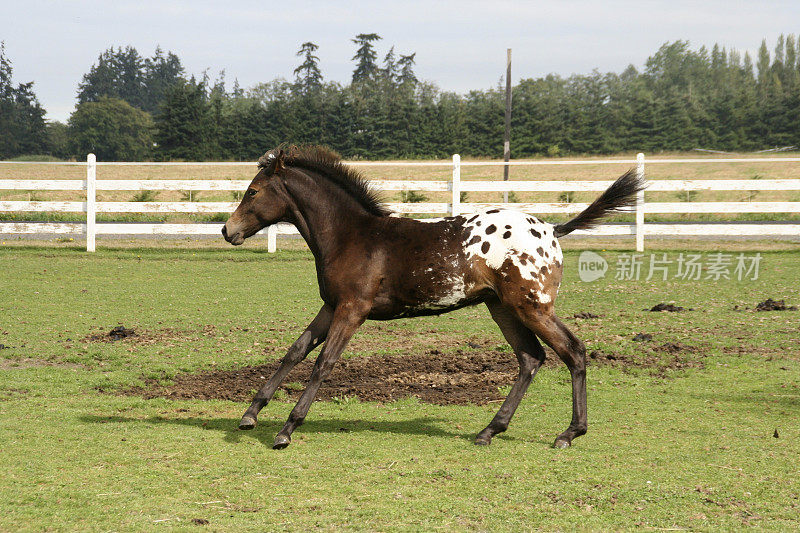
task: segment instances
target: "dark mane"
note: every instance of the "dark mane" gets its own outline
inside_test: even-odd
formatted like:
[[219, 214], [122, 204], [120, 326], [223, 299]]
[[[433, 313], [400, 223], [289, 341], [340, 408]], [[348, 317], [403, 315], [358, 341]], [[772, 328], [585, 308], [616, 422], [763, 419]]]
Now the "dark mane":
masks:
[[267, 168], [270, 172], [274, 172], [276, 160], [281, 157], [283, 166], [290, 166], [312, 171], [323, 176], [335, 184], [353, 198], [371, 214], [383, 217], [390, 215], [391, 211], [383, 204], [378, 194], [371, 189], [368, 182], [361, 173], [343, 163], [340, 156], [335, 152], [325, 147], [312, 145], [290, 146], [284, 152], [279, 148], [266, 153], [258, 161], [259, 168]]

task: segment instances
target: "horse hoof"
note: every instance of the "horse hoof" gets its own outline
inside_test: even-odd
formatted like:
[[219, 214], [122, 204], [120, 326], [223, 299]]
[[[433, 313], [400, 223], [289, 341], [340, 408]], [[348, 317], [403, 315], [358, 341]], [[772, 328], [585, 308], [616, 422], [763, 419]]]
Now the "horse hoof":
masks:
[[566, 439], [562, 438], [557, 438], [553, 446], [554, 448], [559, 449], [565, 449], [570, 447], [571, 445], [570, 441]]
[[255, 418], [246, 414], [241, 420], [238, 426], [238, 429], [243, 430], [250, 430], [256, 427], [257, 422]]
[[480, 446], [487, 446], [491, 444], [491, 438], [489, 437], [480, 437], [480, 436], [475, 439], [474, 444]]
[[290, 437], [283, 435], [277, 435], [272, 448], [278, 450], [286, 448], [289, 445], [291, 441]]

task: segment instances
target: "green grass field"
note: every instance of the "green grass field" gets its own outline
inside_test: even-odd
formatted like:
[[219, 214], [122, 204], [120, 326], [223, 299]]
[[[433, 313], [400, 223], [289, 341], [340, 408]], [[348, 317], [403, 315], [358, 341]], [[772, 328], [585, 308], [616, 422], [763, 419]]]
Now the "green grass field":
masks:
[[[253, 530], [363, 529], [372, 530], [735, 530], [745, 527], [787, 531], [800, 528], [800, 353], [798, 342], [800, 311], [755, 312], [755, 304], [769, 297], [800, 306], [800, 252], [763, 250], [759, 280], [614, 280], [614, 267], [621, 251], [598, 251], [611, 265], [606, 278], [587, 284], [577, 278], [578, 251], [566, 252], [566, 276], [556, 309], [590, 349], [616, 354], [632, 364], [589, 365], [589, 432], [566, 451], [549, 447], [570, 420], [569, 376], [564, 366], [544, 368], [537, 376], [509, 429], [486, 448], [471, 443], [499, 406], [436, 406], [409, 399], [383, 404], [353, 400], [316, 403], [288, 449], [274, 452], [270, 446], [292, 405], [282, 400], [267, 406], [254, 432], [235, 429], [246, 404], [223, 401], [147, 399], [113, 393], [154, 377], [167, 382], [176, 374], [257, 364], [279, 358], [320, 306], [311, 258], [303, 249], [267, 254], [258, 242], [241, 248], [103, 248], [95, 254], [84, 253], [79, 245], [33, 246], [17, 243], [0, 248], [0, 377], [0, 531]], [[346, 357], [417, 352], [433, 331], [504, 344], [484, 306], [440, 316], [384, 324], [366, 323]], [[85, 339], [120, 324], [153, 334], [159, 342], [90, 342]], [[674, 356], [654, 350], [668, 341], [695, 349], [680, 355], [686, 368], [668, 366]], [[645, 309], [670, 300], [693, 311], [653, 314]], [[601, 316], [591, 320], [568, 318], [584, 310]], [[654, 356], [665, 364], [655, 367], [635, 364]], [[632, 342], [635, 333], [652, 333], [652, 341]], [[671, 260], [687, 250], [665, 250]]]

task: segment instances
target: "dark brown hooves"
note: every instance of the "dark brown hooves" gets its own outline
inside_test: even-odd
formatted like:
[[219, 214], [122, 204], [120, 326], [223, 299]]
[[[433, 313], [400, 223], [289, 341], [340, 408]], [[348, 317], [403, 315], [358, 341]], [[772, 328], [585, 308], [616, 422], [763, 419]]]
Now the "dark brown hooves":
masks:
[[278, 450], [286, 448], [290, 444], [291, 440], [288, 436], [279, 434], [276, 437], [272, 448]]
[[492, 437], [490, 436], [483, 435], [479, 434], [476, 438], [474, 442], [475, 445], [483, 446], [487, 446], [491, 444], [491, 441]]
[[557, 449], [565, 449], [570, 447], [572, 443], [568, 440], [564, 438], [558, 437], [554, 443], [553, 447]]
[[244, 415], [239, 424], [238, 429], [243, 430], [250, 430], [256, 427], [257, 421], [254, 417], [248, 415]]

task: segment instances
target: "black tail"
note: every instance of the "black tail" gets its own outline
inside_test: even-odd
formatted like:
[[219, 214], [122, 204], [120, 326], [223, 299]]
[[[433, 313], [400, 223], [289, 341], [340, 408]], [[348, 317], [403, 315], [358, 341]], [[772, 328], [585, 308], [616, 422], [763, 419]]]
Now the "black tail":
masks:
[[587, 229], [595, 226], [601, 218], [612, 212], [635, 204], [637, 193], [645, 188], [645, 182], [637, 176], [636, 168], [628, 171], [618, 179], [590, 205], [576, 217], [563, 224], [559, 224], [554, 227], [554, 233], [556, 237], [564, 236], [578, 229]]

